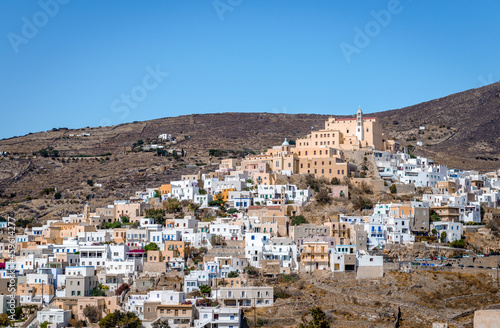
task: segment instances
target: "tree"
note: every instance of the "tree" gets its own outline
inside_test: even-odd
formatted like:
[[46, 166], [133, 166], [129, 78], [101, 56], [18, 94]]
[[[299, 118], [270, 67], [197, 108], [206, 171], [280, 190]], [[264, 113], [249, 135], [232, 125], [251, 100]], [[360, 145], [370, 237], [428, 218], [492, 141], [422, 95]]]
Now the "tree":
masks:
[[59, 192], [57, 192], [54, 194], [54, 198], [56, 199], [60, 199], [62, 196], [63, 195]]
[[161, 196], [160, 192], [158, 191], [160, 190], [155, 190], [154, 198], [160, 198]]
[[117, 310], [113, 313], [110, 313], [103, 318], [99, 322], [99, 328], [140, 328], [142, 325], [142, 323], [135, 313], [129, 312], [125, 313]]
[[125, 216], [123, 216], [122, 215], [121, 220], [123, 224], [127, 224], [131, 222], [130, 221], [129, 217]]
[[239, 276], [238, 272], [234, 271], [231, 271], [230, 273], [229, 271], [228, 278], [235, 278]]
[[246, 271], [248, 274], [249, 275], [257, 275], [259, 273], [257, 269], [256, 268], [251, 266], [247, 266]]
[[150, 243], [143, 248], [147, 251], [155, 251], [159, 250], [159, 248], [157, 244], [153, 242]]
[[360, 196], [355, 198], [354, 198], [352, 202], [355, 210], [369, 209], [373, 208], [373, 204], [371, 200]]
[[310, 188], [316, 192], [318, 192], [320, 191], [321, 183], [318, 179], [315, 179], [314, 175], [310, 174], [306, 176], [306, 183]]
[[221, 211], [225, 211], [225, 202], [223, 199], [223, 198], [222, 194], [218, 194], [216, 195], [214, 200], [209, 202], [209, 206], [218, 206]]
[[188, 206], [188, 210], [192, 212], [194, 212], [198, 211], [201, 206], [200, 204], [191, 202]]
[[94, 185], [94, 181], [90, 179], [88, 181], [87, 179], [87, 184], [91, 187], [95, 186]]
[[101, 312], [99, 308], [96, 306], [88, 305], [84, 308], [83, 313], [90, 323], [97, 323], [101, 318]]
[[151, 326], [153, 327], [151, 328], [170, 328], [170, 327], [168, 323], [168, 319], [166, 318], [160, 318], [154, 322]]
[[178, 199], [174, 198], [167, 198], [167, 200], [163, 202], [163, 206], [164, 208], [167, 213], [175, 213], [180, 211], [182, 207]]
[[331, 196], [327, 189], [323, 188], [318, 192], [316, 193], [315, 198], [317, 203], [323, 205], [330, 204], [332, 200]]
[[312, 321], [308, 322], [306, 321], [304, 316], [303, 319], [304, 323], [299, 324], [299, 328], [329, 328], [330, 326], [325, 313], [322, 311], [320, 307], [315, 307], [310, 310], [310, 313], [313, 319]]
[[438, 231], [436, 229], [432, 229], [432, 231], [431, 231], [433, 235], [437, 235]]
[[238, 209], [234, 208], [229, 208], [227, 211], [228, 214], [233, 214], [238, 212]]
[[340, 180], [336, 177], [334, 177], [333, 179], [332, 177], [331, 184], [334, 185], [338, 185], [340, 184]]
[[466, 244], [464, 239], [460, 239], [455, 241], [454, 241], [451, 243], [450, 244], [451, 247], [458, 248], [465, 248]]
[[15, 307], [14, 319], [18, 320], [21, 319], [23, 313], [22, 308], [23, 307]]
[[50, 322], [46, 321], [44, 321], [44, 322], [40, 324], [40, 328], [47, 328], [47, 327]]
[[[164, 225], [166, 220], [165, 214], [165, 210], [163, 209], [149, 209], [145, 211], [145, 217], [148, 218], [153, 218], [156, 225], [157, 224]], [[165, 206], [165, 201], [164, 204]]]
[[[95, 288], [91, 290], [90, 295], [91, 296], [106, 296], [106, 294], [104, 290], [99, 286], [99, 287], [95, 287]], [[94, 323], [97, 322], [96, 320]]]
[[447, 234], [444, 230], [442, 233], [441, 231], [441, 237], [440, 235], [441, 239], [441, 242], [444, 243], [446, 238]]
[[6, 313], [2, 313], [1, 315], [0, 313], [0, 326], [8, 326], [10, 325], [10, 321], [9, 317]]
[[116, 222], [112, 222], [104, 223], [105, 228], [110, 229], [120, 228], [122, 225], [123, 224], [119, 221], [114, 221]]
[[430, 219], [432, 222], [441, 221], [441, 219], [437, 213], [436, 213], [434, 209], [433, 211], [431, 208], [429, 215], [430, 213]]
[[395, 184], [392, 184], [390, 187], [390, 193], [392, 194], [396, 194], [397, 192], [397, 188]]
[[200, 289], [200, 293], [204, 295], [206, 294], [210, 294], [211, 292], [211, 287], [207, 285], [201, 285], [199, 289]]
[[291, 222], [290, 224], [294, 226], [303, 224], [308, 223], [304, 216], [301, 215], [297, 216], [290, 216]]

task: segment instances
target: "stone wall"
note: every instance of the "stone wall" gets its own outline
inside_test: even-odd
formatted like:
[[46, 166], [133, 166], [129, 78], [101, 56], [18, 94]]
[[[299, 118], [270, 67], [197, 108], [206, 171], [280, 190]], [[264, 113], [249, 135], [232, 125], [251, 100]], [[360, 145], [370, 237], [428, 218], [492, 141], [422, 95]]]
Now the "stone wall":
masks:
[[383, 276], [384, 270], [383, 266], [361, 266], [357, 268], [357, 273], [356, 278], [359, 279], [375, 279], [382, 278]]
[[157, 273], [158, 274], [166, 272], [166, 263], [164, 262], [144, 262], [143, 268], [143, 272], [147, 272], [151, 274], [153, 273]]

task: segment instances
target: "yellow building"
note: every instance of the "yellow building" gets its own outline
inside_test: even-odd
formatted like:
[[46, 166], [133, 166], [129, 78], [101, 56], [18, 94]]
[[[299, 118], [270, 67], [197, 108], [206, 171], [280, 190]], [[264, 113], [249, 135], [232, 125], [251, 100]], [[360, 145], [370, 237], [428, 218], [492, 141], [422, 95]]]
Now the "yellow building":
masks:
[[438, 183], [437, 181], [436, 187], [439, 191], [439, 192], [443, 194], [447, 193], [448, 194], [452, 194], [456, 193], [456, 185], [455, 181], [439, 181]]
[[161, 195], [170, 194], [171, 192], [171, 184], [163, 184], [165, 185], [161, 185], [158, 189], [158, 190], [160, 194]]
[[315, 270], [329, 270], [329, 245], [328, 241], [324, 241], [320, 239], [315, 240], [310, 240], [304, 241], [304, 245], [302, 246], [301, 261], [301, 267], [304, 272], [311, 272]]
[[257, 184], [273, 184], [274, 180], [266, 183], [265, 178], [271, 180], [270, 173], [280, 173], [285, 175], [296, 174], [310, 174], [328, 179], [352, 176], [356, 171], [356, 165], [346, 162], [343, 156], [343, 150], [354, 150], [367, 149], [386, 150], [388, 142], [384, 140], [381, 125], [376, 117], [364, 117], [360, 107], [355, 118], [329, 118], [325, 123], [325, 129], [313, 131], [304, 138], [296, 140], [295, 146], [291, 146], [286, 139], [281, 146], [273, 147], [263, 154], [250, 156], [243, 160], [240, 168], [249, 172], [250, 176], [258, 179]]
[[230, 188], [228, 189], [222, 189], [222, 193], [216, 194], [214, 198], [214, 199], [219, 200], [219, 199], [225, 202], [227, 202], [229, 199], [229, 192], [234, 191], [236, 190], [234, 188]]
[[305, 138], [296, 140], [297, 148], [325, 146], [326, 147], [331, 147], [343, 150], [356, 150], [364, 148], [372, 148], [378, 150], [385, 150], [385, 142], [382, 131], [381, 125], [376, 117], [364, 117], [360, 107], [355, 118], [346, 118], [340, 119], [332, 117], [325, 122], [325, 128], [321, 130], [315, 131], [310, 134]]

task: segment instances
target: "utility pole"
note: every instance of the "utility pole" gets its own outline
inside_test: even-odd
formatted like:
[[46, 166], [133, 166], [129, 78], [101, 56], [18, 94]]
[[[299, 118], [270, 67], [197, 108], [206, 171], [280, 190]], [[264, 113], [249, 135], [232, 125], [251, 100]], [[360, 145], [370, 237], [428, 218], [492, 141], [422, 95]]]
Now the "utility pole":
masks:
[[41, 296], [42, 294], [41, 301], [41, 308], [43, 311], [44, 303], [44, 282], [42, 277], [42, 281]]
[[254, 328], [256, 328], [256, 322], [257, 324], [256, 317], [256, 300], [254, 295]]

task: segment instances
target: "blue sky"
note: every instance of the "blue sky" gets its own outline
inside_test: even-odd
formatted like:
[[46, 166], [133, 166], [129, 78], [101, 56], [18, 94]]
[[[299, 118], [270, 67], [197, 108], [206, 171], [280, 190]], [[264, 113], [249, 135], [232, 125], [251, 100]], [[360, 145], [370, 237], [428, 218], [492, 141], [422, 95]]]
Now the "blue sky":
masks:
[[496, 1], [336, 1], [217, 0], [137, 1], [102, 1], [52, 0], [30, 1], [4, 0], [0, 2], [0, 138], [63, 127], [74, 128], [115, 124], [196, 113], [244, 112], [354, 114], [360, 104], [366, 113], [400, 108], [494, 82], [500, 79], [499, 52], [500, 2]]

